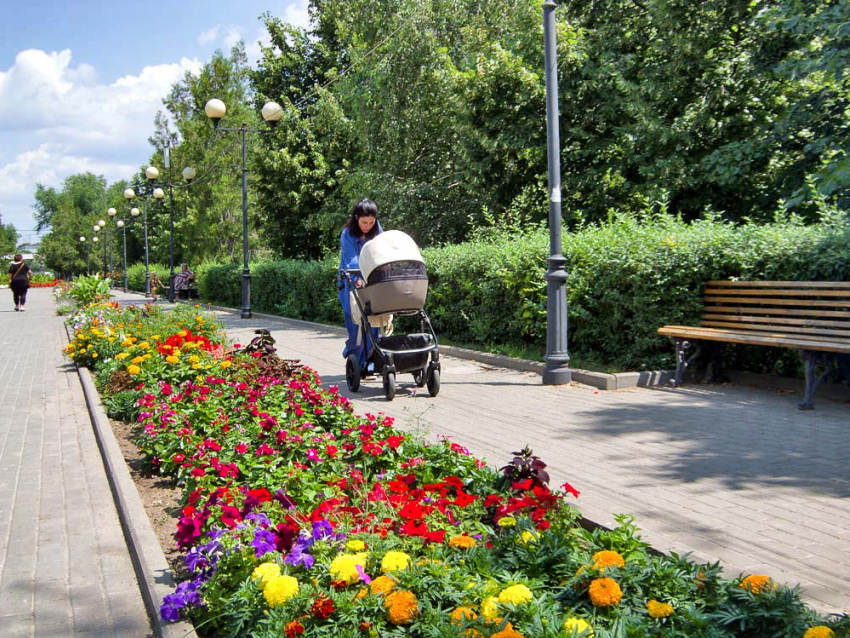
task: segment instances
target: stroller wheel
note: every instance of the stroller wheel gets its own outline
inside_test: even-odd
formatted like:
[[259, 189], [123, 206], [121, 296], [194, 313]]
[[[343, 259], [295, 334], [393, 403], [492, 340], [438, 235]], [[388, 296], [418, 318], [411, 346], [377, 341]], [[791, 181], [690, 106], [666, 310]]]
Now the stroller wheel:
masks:
[[349, 355], [346, 360], [346, 380], [349, 391], [356, 392], [359, 390], [361, 379], [361, 367], [359, 359], [356, 355]]
[[426, 381], [427, 377], [427, 369], [422, 368], [413, 372], [414, 381], [417, 387], [421, 387], [425, 386]]
[[438, 395], [440, 388], [440, 373], [439, 369], [432, 369], [428, 375], [427, 384], [427, 388], [430, 396], [435, 397]]
[[388, 401], [392, 401], [394, 399], [396, 392], [395, 373], [389, 373], [384, 377], [383, 386], [386, 398]]

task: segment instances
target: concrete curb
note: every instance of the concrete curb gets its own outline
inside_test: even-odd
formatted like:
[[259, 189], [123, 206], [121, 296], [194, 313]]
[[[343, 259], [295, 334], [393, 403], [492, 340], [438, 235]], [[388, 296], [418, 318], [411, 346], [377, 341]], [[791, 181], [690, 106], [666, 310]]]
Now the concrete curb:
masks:
[[[673, 371], [653, 371], [627, 372], [611, 374], [575, 369], [571, 369], [572, 381], [603, 390], [619, 390], [632, 387], [644, 387], [662, 385], [669, 382], [675, 376]], [[521, 359], [441, 344], [439, 348], [442, 353], [456, 358], [473, 361], [486, 365], [542, 374], [545, 364], [541, 362]], [[285, 322], [302, 328], [331, 332], [342, 335], [346, 335], [346, 330], [341, 327], [278, 316], [253, 312], [253, 317], [271, 321]], [[241, 310], [197, 302], [200, 307], [205, 309], [239, 314]], [[193, 303], [190, 301], [178, 300], [177, 303]]]
[[190, 623], [183, 621], [172, 623], [162, 620], [159, 611], [159, 606], [165, 595], [173, 593], [176, 583], [143, 505], [100, 400], [100, 396], [88, 369], [76, 365], [78, 371], [86, 402], [128, 548], [130, 553], [139, 586], [153, 630], [158, 638], [198, 638], [194, 628]]

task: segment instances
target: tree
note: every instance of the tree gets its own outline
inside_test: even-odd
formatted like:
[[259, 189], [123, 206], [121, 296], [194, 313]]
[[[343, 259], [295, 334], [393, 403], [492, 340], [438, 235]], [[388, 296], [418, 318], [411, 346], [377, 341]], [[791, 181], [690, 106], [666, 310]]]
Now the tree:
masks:
[[2, 224], [2, 213], [0, 213], [0, 255], [6, 256], [15, 254], [17, 243], [19, 236], [13, 224]]

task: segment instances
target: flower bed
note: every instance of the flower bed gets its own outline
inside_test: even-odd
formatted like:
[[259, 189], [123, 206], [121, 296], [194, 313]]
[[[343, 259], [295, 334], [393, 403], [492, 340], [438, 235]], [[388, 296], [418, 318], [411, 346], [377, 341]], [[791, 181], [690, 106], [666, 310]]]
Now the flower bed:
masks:
[[397, 429], [389, 416], [356, 413], [335, 387], [324, 388], [313, 370], [278, 357], [267, 333], [246, 346], [229, 344], [219, 326], [187, 305], [166, 314], [153, 305], [140, 309], [95, 304], [69, 318], [75, 336], [65, 351], [79, 363], [93, 368], [109, 415], [140, 423], [143, 431], [138, 441], [153, 471], [175, 479], [185, 494], [175, 538], [186, 553], [187, 578], [163, 601], [161, 612], [167, 620], [190, 619], [204, 636], [392, 636], [547, 637], [682, 636], [695, 637], [848, 635], [848, 617], [821, 617], [801, 602], [797, 592], [758, 574], [732, 580], [720, 578], [718, 565], [695, 564], [684, 557], [649, 554], [631, 517], [621, 516], [616, 530], [584, 530], [570, 499], [579, 493], [568, 484], [552, 490], [544, 462], [525, 449], [498, 471], [473, 458], [460, 443], [444, 439], [430, 443]]

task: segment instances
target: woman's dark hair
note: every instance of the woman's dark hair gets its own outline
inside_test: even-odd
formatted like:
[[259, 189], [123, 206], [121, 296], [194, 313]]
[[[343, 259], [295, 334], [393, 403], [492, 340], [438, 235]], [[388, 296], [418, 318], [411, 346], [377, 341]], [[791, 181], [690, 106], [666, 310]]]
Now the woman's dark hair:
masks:
[[[363, 217], [374, 217], [377, 221], [378, 213], [378, 209], [376, 204], [370, 199], [363, 199], [353, 206], [350, 218], [346, 224], [350, 234], [355, 237], [360, 237], [362, 234], [358, 224], [358, 220]], [[378, 233], [378, 225], [377, 222], [365, 236], [367, 240], [375, 237]]]
[[14, 261], [22, 261], [23, 259], [23, 258], [22, 254], [15, 254], [14, 259]]

